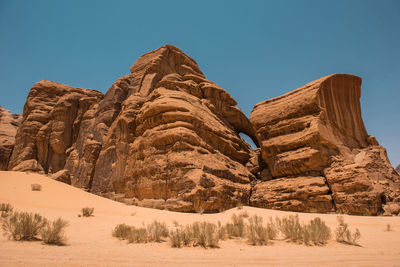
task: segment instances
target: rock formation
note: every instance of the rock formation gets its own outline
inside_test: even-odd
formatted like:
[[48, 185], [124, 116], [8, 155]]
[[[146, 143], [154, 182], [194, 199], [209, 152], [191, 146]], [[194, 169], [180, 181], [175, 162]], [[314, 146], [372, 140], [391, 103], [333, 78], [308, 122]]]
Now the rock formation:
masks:
[[0, 170], [7, 170], [9, 161], [12, 151], [14, 147], [15, 140], [15, 136], [21, 120], [21, 115], [17, 114], [12, 114], [7, 110], [3, 109], [0, 105]]
[[361, 78], [345, 74], [335, 74], [317, 80], [279, 97], [261, 102], [255, 106], [249, 118], [254, 127], [261, 149], [261, 156], [266, 165], [265, 170], [271, 174], [271, 180], [258, 182], [253, 189], [250, 203], [255, 206], [277, 209], [326, 212], [331, 211], [354, 214], [375, 215], [381, 212], [386, 202], [399, 201], [399, 176], [396, 175], [387, 158], [386, 152], [377, 142], [373, 136], [368, 136], [362, 120], [359, 101], [361, 89]]
[[396, 168], [395, 170], [400, 174], [400, 163]]
[[[8, 170], [32, 171], [52, 174], [52, 178], [116, 200], [141, 206], [189, 212], [197, 211], [216, 212], [233, 207], [239, 202], [259, 207], [297, 211], [338, 212], [356, 214], [397, 214], [400, 201], [399, 177], [389, 163], [385, 151], [372, 136], [368, 135], [362, 122], [359, 102], [361, 79], [355, 76], [340, 74], [325, 77], [277, 98], [256, 104], [249, 120], [236, 105], [236, 101], [223, 89], [206, 78], [195, 61], [173, 46], [167, 45], [141, 56], [132, 66], [129, 74], [118, 79], [104, 95], [94, 90], [86, 90], [48, 81], [40, 81], [32, 87], [25, 104], [22, 123], [17, 133]], [[259, 148], [254, 150], [240, 137], [239, 133], [247, 134]]]
[[54, 173], [64, 168], [65, 162], [67, 155], [67, 151], [76, 140], [80, 129], [80, 125], [84, 114], [91, 106], [99, 101], [103, 96], [100, 92], [93, 90], [88, 90], [76, 88], [50, 81], [40, 81], [32, 87], [25, 103], [22, 122], [17, 132], [15, 139], [16, 144], [10, 160], [9, 169], [16, 171], [31, 171], [43, 173]]

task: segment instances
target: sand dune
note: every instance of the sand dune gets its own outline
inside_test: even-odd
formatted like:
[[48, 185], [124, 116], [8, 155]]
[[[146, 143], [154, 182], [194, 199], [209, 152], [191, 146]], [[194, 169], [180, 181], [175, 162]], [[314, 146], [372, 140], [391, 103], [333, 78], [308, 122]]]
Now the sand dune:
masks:
[[[391, 266], [400, 265], [400, 217], [390, 217], [344, 216], [346, 221], [353, 228], [358, 226], [362, 235], [359, 247], [340, 244], [332, 240], [325, 247], [317, 247], [292, 244], [281, 240], [274, 241], [272, 245], [255, 247], [246, 244], [245, 241], [235, 240], [222, 241], [219, 249], [188, 248], [176, 249], [170, 247], [169, 243], [129, 244], [111, 237], [111, 230], [119, 223], [138, 225], [151, 222], [155, 219], [166, 222], [172, 229], [174, 220], [184, 224], [196, 221], [225, 222], [229, 220], [232, 214], [247, 211], [250, 215], [257, 214], [266, 218], [270, 216], [283, 216], [294, 213], [246, 207], [242, 210], [232, 209], [219, 214], [188, 214], [129, 206], [88, 193], [68, 185], [54, 181], [44, 175], [13, 172], [0, 172], [0, 203], [8, 202], [12, 204], [16, 210], [37, 212], [50, 219], [61, 217], [69, 221], [69, 225], [67, 229], [68, 245], [61, 247], [44, 245], [40, 242], [17, 242], [9, 240], [4, 236], [0, 236], [0, 266], [161, 266], [253, 266], [257, 265], [270, 266], [375, 266]], [[298, 213], [301, 221], [307, 221], [317, 216], [321, 218], [334, 230], [336, 226], [336, 214], [312, 214]], [[79, 218], [80, 209], [86, 206], [95, 207], [94, 217]], [[31, 191], [31, 183], [38, 183], [42, 185], [42, 191]], [[394, 231], [384, 232], [387, 223], [391, 225]]]

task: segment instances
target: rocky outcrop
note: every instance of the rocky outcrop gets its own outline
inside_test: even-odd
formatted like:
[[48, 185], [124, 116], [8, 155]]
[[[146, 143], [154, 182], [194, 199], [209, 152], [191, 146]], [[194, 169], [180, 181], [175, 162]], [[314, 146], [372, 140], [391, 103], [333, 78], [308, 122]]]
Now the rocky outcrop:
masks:
[[7, 170], [8, 168], [9, 161], [12, 151], [14, 147], [15, 140], [15, 136], [21, 120], [21, 114], [11, 114], [10, 111], [3, 109], [0, 105], [0, 170]]
[[395, 169], [400, 175], [400, 163]]
[[103, 96], [100, 92], [93, 90], [88, 90], [72, 87], [54, 82], [48, 81], [40, 81], [33, 86], [27, 98], [24, 108], [22, 122], [17, 132], [15, 139], [16, 144], [10, 160], [9, 169], [16, 171], [32, 171], [44, 173], [55, 173], [64, 168], [67, 155], [67, 151], [76, 140], [79, 132], [83, 115], [91, 106], [99, 101]]
[[[284, 95], [258, 104], [254, 107], [249, 120], [236, 105], [236, 101], [223, 89], [206, 78], [195, 61], [173, 46], [167, 45], [141, 56], [132, 66], [130, 73], [116, 80], [105, 95], [95, 90], [86, 90], [48, 81], [40, 81], [32, 87], [25, 104], [22, 122], [18, 130], [8, 169], [48, 173], [54, 179], [118, 201], [148, 207], [190, 212], [197, 211], [216, 212], [233, 207], [239, 202], [265, 208], [312, 212], [334, 212], [367, 215], [400, 213], [400, 178], [391, 166], [385, 151], [372, 136], [367, 135], [361, 116], [360, 103], [361, 78], [345, 74], [336, 74], [322, 78]], [[254, 150], [240, 137], [240, 133], [248, 134], [259, 148]]]
[[255, 105], [249, 120], [254, 126], [261, 149], [261, 156], [266, 165], [267, 172], [271, 173], [271, 179], [267, 181], [259, 180], [253, 191], [250, 203], [255, 206], [266, 207], [278, 209], [311, 211], [311, 209], [321, 212], [333, 211], [352, 214], [375, 215], [381, 212], [388, 201], [399, 201], [399, 176], [395, 173], [388, 160], [385, 151], [372, 136], [368, 136], [362, 120], [359, 101], [361, 89], [361, 78], [345, 74], [335, 74], [317, 80], [284, 95]]

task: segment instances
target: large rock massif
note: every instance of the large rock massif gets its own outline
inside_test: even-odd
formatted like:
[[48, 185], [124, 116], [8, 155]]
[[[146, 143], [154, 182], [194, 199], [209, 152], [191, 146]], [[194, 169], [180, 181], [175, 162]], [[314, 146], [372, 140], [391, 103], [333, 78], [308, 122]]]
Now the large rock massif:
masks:
[[[179, 211], [194, 211], [217, 212], [242, 203], [260, 207], [298, 211], [335, 212], [370, 215], [399, 213], [400, 191], [399, 177], [388, 161], [385, 151], [372, 136], [368, 136], [362, 121], [359, 100], [362, 79], [351, 75], [339, 74], [325, 77], [282, 96], [256, 104], [249, 120], [236, 105], [236, 101], [223, 89], [205, 78], [195, 61], [173, 46], [167, 45], [143, 55], [131, 68], [130, 74], [119, 78], [104, 95], [100, 92], [72, 87], [49, 81], [41, 81], [33, 86], [25, 104], [22, 122], [15, 137], [15, 144], [9, 165], [2, 157], [1, 163], [10, 170], [42, 172], [52, 174], [53, 178], [101, 195], [130, 204]], [[239, 132], [248, 135], [259, 148], [254, 150], [240, 137]]]
[[15, 142], [15, 136], [21, 120], [21, 115], [17, 114], [12, 114], [7, 110], [3, 109], [0, 105], [0, 170], [7, 170], [8, 168], [9, 161]]

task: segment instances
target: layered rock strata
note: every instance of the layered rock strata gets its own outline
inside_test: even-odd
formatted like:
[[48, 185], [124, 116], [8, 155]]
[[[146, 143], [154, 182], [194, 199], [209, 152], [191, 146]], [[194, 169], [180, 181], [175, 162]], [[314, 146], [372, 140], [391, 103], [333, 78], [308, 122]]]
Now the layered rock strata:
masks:
[[[335, 74], [317, 80], [279, 97], [261, 102], [255, 106], [249, 118], [254, 127], [261, 149], [261, 156], [271, 174], [271, 180], [258, 182], [254, 188], [250, 203], [255, 206], [279, 209], [326, 212], [331, 211], [354, 214], [373, 215], [383, 212], [383, 208], [387, 201], [398, 200], [399, 193], [392, 193], [399, 188], [399, 177], [395, 173], [388, 160], [385, 151], [372, 136], [368, 136], [362, 120], [359, 101], [361, 89], [361, 78], [345, 74]], [[382, 188], [382, 184], [389, 185]]]
[[10, 111], [6, 110], [0, 106], [0, 170], [7, 170], [8, 168], [9, 161], [15, 142], [15, 136], [18, 128], [21, 121], [22, 116], [19, 114], [11, 114]]
[[[336, 74], [322, 78], [277, 98], [261, 102], [254, 107], [249, 120], [236, 105], [236, 101], [223, 89], [206, 78], [195, 61], [173, 46], [167, 45], [141, 56], [132, 66], [130, 73], [116, 80], [105, 95], [95, 90], [86, 90], [48, 81], [40, 81], [33, 86], [27, 98], [21, 123], [12, 146], [14, 133], [9, 134], [11, 145], [5, 153], [0, 145], [1, 168], [19, 171], [32, 171], [50, 174], [52, 178], [125, 203], [162, 209], [191, 212], [195, 211], [216, 212], [234, 207], [239, 202], [265, 208], [312, 212], [334, 212], [367, 215], [400, 213], [400, 178], [390, 164], [385, 151], [372, 136], [367, 135], [361, 116], [360, 103], [361, 78], [345, 74]], [[259, 148], [254, 150], [239, 136], [240, 132], [248, 135]], [[19, 123], [16, 116], [15, 122], [7, 121], [7, 125]]]

